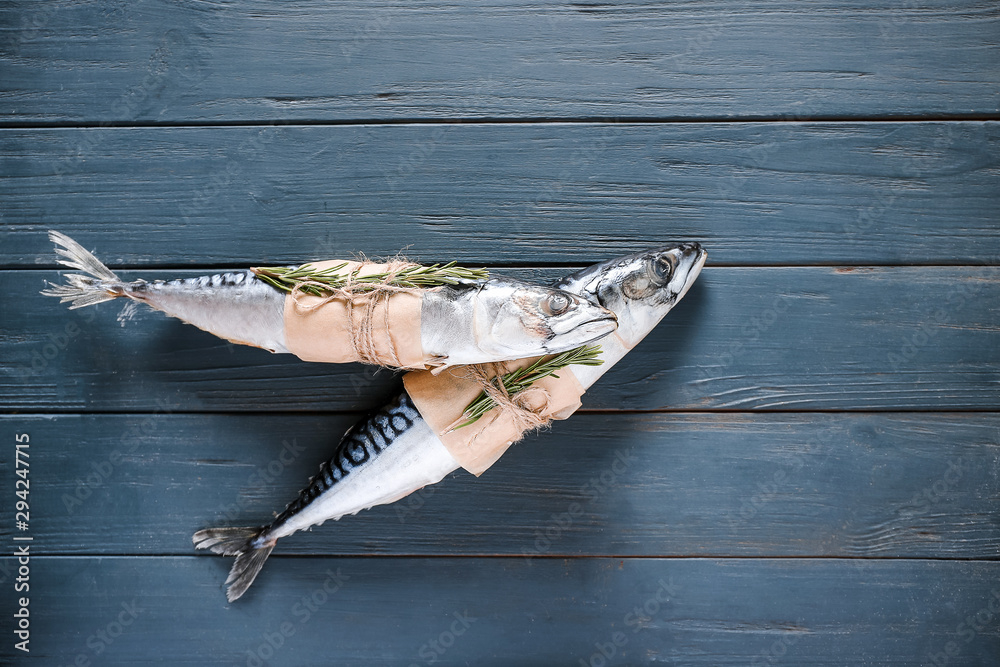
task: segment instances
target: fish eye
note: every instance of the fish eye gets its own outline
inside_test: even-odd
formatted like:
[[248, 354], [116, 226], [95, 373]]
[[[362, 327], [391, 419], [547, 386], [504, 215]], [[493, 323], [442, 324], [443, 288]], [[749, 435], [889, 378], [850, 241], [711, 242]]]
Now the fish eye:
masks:
[[558, 316], [564, 314], [570, 307], [571, 303], [569, 298], [565, 294], [557, 293], [542, 299], [541, 306], [542, 311], [548, 316]]
[[654, 286], [650, 278], [640, 273], [623, 282], [622, 287], [622, 293], [628, 298], [634, 300], [640, 300], [645, 298], [653, 292]]
[[662, 254], [655, 259], [649, 262], [648, 269], [651, 279], [659, 285], [663, 285], [669, 282], [673, 272], [676, 268], [677, 258], [672, 254]]

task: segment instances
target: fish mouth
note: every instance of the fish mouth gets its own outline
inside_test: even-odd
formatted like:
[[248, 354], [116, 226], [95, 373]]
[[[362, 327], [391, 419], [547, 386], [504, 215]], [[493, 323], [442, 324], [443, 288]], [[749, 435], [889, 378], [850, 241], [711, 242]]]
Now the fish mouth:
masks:
[[691, 264], [686, 276], [684, 284], [674, 301], [680, 301], [686, 294], [698, 277], [707, 260], [707, 252], [697, 243], [689, 243], [681, 246], [682, 252], [682, 258], [687, 259], [689, 256]]
[[598, 318], [589, 321], [577, 327], [573, 337], [579, 336], [580, 341], [579, 345], [590, 343], [603, 337], [615, 331], [618, 327], [617, 315], [611, 314], [611, 315]]

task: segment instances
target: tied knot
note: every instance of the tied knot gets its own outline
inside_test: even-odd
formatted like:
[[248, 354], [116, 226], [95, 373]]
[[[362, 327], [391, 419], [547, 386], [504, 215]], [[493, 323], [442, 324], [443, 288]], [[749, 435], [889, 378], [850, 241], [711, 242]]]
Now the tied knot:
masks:
[[[347, 273], [342, 286], [334, 287], [315, 281], [307, 280], [296, 284], [289, 295], [299, 311], [308, 312], [319, 308], [335, 300], [343, 300], [346, 307], [351, 343], [360, 361], [375, 365], [402, 367], [389, 327], [390, 296], [400, 293], [420, 293], [420, 288], [398, 286], [392, 284], [402, 271], [419, 265], [400, 258], [394, 258], [384, 264], [384, 274], [378, 281], [366, 280], [358, 274], [366, 266], [371, 266], [372, 262], [365, 261]], [[318, 288], [328, 294], [309, 303], [303, 302], [302, 297], [310, 295], [304, 290], [308, 287]], [[388, 350], [388, 359], [378, 349], [376, 343], [380, 335], [384, 336]], [[355, 317], [356, 308], [360, 311], [360, 317]]]
[[[494, 403], [493, 413], [486, 426], [500, 419], [507, 419], [522, 435], [527, 432], [545, 426], [551, 422], [551, 418], [545, 414], [551, 404], [551, 396], [545, 388], [534, 384], [520, 391], [511, 394], [500, 379], [507, 370], [503, 362], [469, 365], [467, 378], [476, 382]], [[454, 431], [464, 420], [464, 414], [445, 429], [445, 432]]]

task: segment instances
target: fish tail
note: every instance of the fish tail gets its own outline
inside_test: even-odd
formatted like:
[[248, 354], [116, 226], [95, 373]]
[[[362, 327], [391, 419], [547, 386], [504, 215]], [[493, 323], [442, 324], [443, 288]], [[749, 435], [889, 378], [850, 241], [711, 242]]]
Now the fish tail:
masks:
[[61, 302], [71, 301], [70, 309], [75, 309], [111, 300], [125, 295], [125, 284], [105, 265], [92, 254], [68, 236], [56, 231], [49, 231], [49, 238], [56, 246], [56, 253], [62, 257], [58, 263], [80, 271], [87, 275], [75, 274], [65, 275], [67, 283], [60, 285], [49, 283], [50, 287], [40, 294], [61, 298]]
[[236, 555], [236, 560], [225, 583], [228, 587], [227, 592], [227, 601], [232, 602], [242, 596], [253, 582], [276, 544], [275, 540], [263, 541], [259, 539], [268, 527], [224, 527], [207, 529], [196, 532], [192, 537], [196, 549], [209, 549], [215, 553], [228, 556]]

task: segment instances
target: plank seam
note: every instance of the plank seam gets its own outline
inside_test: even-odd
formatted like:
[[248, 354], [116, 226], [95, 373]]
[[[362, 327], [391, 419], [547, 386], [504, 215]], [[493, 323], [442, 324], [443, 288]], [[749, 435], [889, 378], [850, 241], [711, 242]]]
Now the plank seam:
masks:
[[[532, 559], [554, 560], [571, 558], [577, 560], [718, 560], [733, 561], [737, 560], [760, 561], [883, 561], [1000, 563], [1000, 558], [926, 557], [898, 556], [864, 557], [838, 556], [693, 555], [607, 555], [585, 554], [551, 554], [537, 555], [531, 554]], [[285, 554], [275, 553], [270, 559], [290, 560], [339, 558], [392, 559], [488, 559], [492, 560], [511, 559], [523, 560], [526, 554], [389, 554], [347, 553]], [[150, 558], [218, 559], [213, 554], [176, 554], [166, 553], [144, 554], [109, 554], [96, 552], [91, 554], [38, 553], [32, 554], [32, 558], [63, 559]], [[0, 561], [17, 557], [2, 555]]]
[[1000, 121], [1000, 114], [992, 113], [965, 113], [930, 115], [888, 114], [874, 117], [841, 115], [799, 115], [795, 114], [697, 117], [675, 116], [660, 117], [636, 116], [551, 117], [547, 116], [519, 117], [459, 117], [446, 119], [427, 117], [402, 118], [300, 119], [165, 121], [99, 121], [81, 122], [59, 121], [0, 121], [0, 129], [100, 129], [262, 127], [326, 126], [417, 125], [480, 125], [641, 124], [790, 123], [891, 123]]
[[[828, 408], [799, 409], [745, 408], [693, 409], [684, 408], [640, 409], [579, 409], [574, 415], [616, 416], [627, 415], [774, 415], [841, 415], [934, 415], [938, 416], [953, 415], [1000, 415], [1000, 406], [993, 408], [949, 408], [945, 410], [894, 408], [846, 408], [842, 409]], [[258, 410], [236, 411], [176, 409], [166, 413], [161, 410], [59, 410], [26, 412], [15, 409], [2, 408], [0, 412], [0, 418], [13, 417], [17, 418], [64, 416], [151, 416], [162, 417], [166, 415], [203, 416], [251, 416], [256, 415], [312, 417], [362, 415], [366, 413], [366, 409], [325, 410], [321, 411], [295, 410]]]

